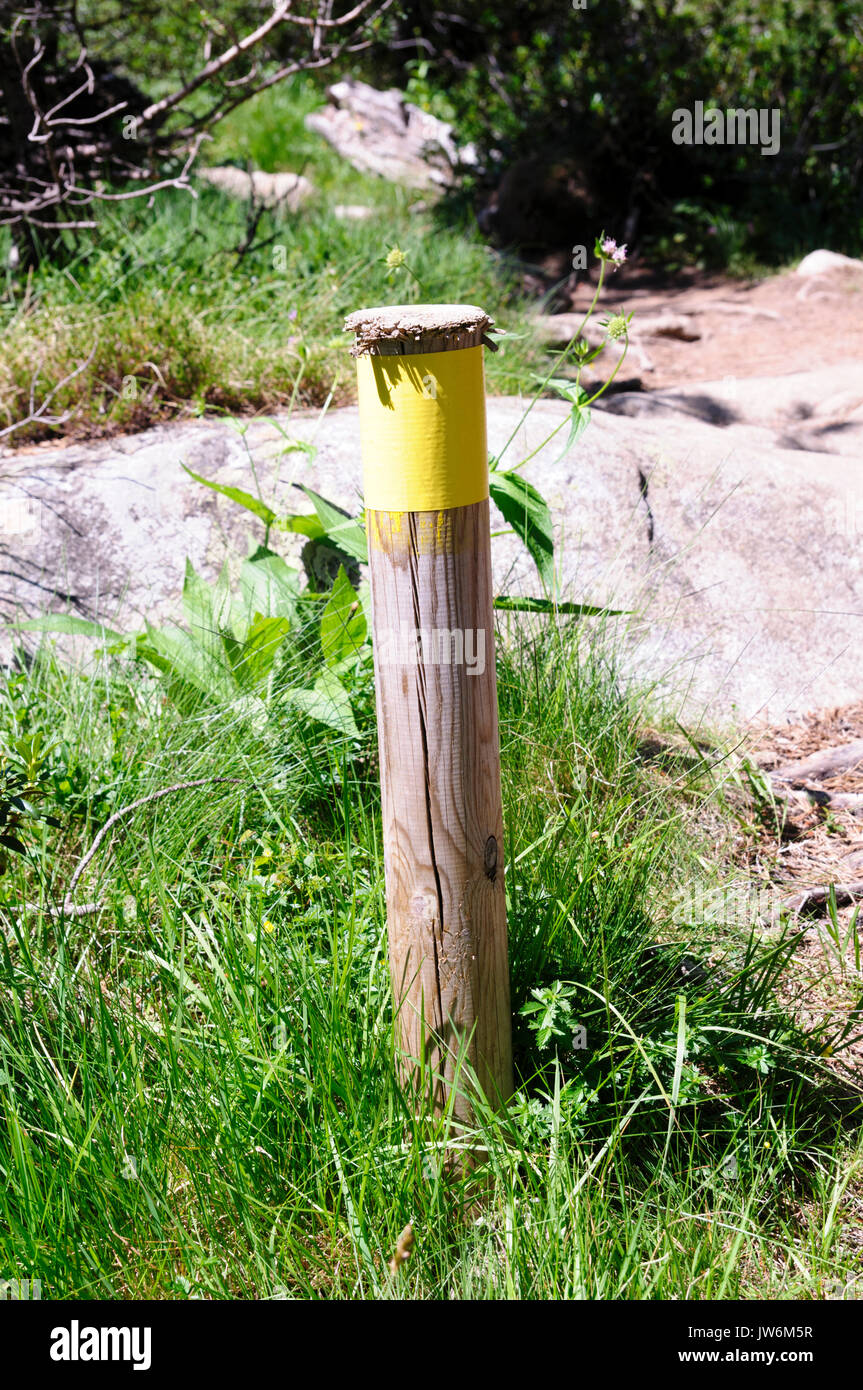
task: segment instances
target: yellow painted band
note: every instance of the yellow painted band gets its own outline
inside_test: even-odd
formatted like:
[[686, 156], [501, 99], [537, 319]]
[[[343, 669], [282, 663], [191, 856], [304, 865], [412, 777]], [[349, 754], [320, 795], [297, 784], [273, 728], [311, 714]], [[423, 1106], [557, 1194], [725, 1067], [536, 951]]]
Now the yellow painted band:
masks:
[[361, 444], [364, 480], [364, 501], [367, 509], [394, 512], [435, 510], [469, 505], [489, 497], [483, 357], [482, 346], [456, 350], [403, 356], [361, 356], [357, 358]]

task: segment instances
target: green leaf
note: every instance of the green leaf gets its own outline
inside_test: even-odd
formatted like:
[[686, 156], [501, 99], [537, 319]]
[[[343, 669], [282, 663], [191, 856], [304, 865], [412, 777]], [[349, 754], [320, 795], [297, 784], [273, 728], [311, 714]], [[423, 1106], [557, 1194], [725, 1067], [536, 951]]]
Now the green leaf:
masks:
[[259, 681], [269, 674], [277, 652], [287, 637], [291, 629], [291, 623], [287, 618], [279, 616], [264, 616], [257, 613], [250, 627], [246, 638], [244, 664], [251, 670], [254, 681]]
[[211, 629], [214, 625], [214, 594], [212, 589], [196, 572], [188, 556], [185, 562], [185, 569], [182, 596], [183, 609], [187, 621], [194, 630]]
[[570, 415], [570, 432], [565, 446], [560, 458], [564, 456], [577, 441], [590, 422], [591, 412], [586, 403], [590, 398], [586, 390], [576, 383], [565, 378], [552, 378], [547, 383], [547, 387], [560, 397], [572, 403], [572, 409]]
[[503, 611], [531, 612], [552, 614], [556, 613], [586, 617], [595, 616], [622, 616], [630, 610], [618, 610], [597, 606], [566, 601], [557, 603], [552, 599], [523, 596], [495, 596], [493, 603], [494, 608]]
[[327, 538], [333, 542], [335, 546], [350, 557], [361, 563], [368, 564], [367, 540], [365, 531], [362, 523], [355, 519], [351, 519], [339, 525], [329, 528], [326, 532]]
[[229, 703], [227, 709], [233, 717], [248, 721], [254, 732], [261, 733], [266, 728], [269, 721], [269, 714], [266, 703], [259, 697], [251, 693], [245, 693], [238, 696]]
[[9, 625], [21, 630], [53, 632], [94, 637], [126, 643], [130, 638], [100, 623], [79, 618], [66, 614], [49, 614], [39, 618], [21, 621]]
[[[190, 560], [187, 557], [182, 598], [185, 616], [194, 642], [198, 645], [211, 661], [221, 664], [220, 630], [229, 624], [233, 606], [227, 564], [223, 568], [215, 585], [210, 585], [197, 574]], [[238, 635], [242, 638], [244, 625], [240, 622]]]
[[325, 529], [317, 515], [313, 514], [293, 514], [278, 518], [275, 524], [277, 529], [287, 532], [299, 533], [313, 539], [320, 539], [326, 535]]
[[257, 549], [243, 564], [240, 575], [241, 590], [247, 611], [269, 617], [280, 617], [294, 620], [299, 589], [297, 570], [287, 565], [282, 557], [262, 546]]
[[325, 671], [315, 683], [313, 690], [291, 690], [286, 693], [289, 702], [312, 718], [352, 738], [358, 737], [358, 730], [353, 716], [348, 692], [331, 671]]
[[313, 461], [318, 452], [318, 446], [310, 442], [291, 437], [286, 439], [285, 443], [279, 452], [281, 455], [293, 452], [301, 452], [305, 454]]
[[244, 490], [231, 486], [219, 484], [196, 473], [181, 462], [181, 467], [195, 480], [214, 491], [223, 495], [254, 514], [268, 526], [272, 526], [277, 520], [276, 513], [268, 506], [259, 499]]
[[351, 557], [362, 563], [368, 563], [366, 535], [361, 522], [311, 489], [301, 484], [294, 484], [302, 490], [312, 503], [325, 534], [333, 540], [338, 547]]
[[553, 392], [560, 397], [573, 402], [577, 402], [582, 398], [586, 396], [586, 392], [578, 384], [575, 380], [565, 377], [555, 377], [547, 378], [534, 373], [532, 378], [541, 384], [544, 388]]
[[295, 486], [305, 494], [313, 504], [316, 513], [325, 531], [329, 531], [332, 526], [341, 524], [347, 520], [351, 520], [349, 514], [342, 508], [332, 503], [313, 490], [302, 484], [295, 484]]
[[5, 833], [0, 833], [0, 844], [13, 851], [19, 854], [26, 854], [26, 849], [22, 842], [12, 835]]
[[228, 698], [235, 693], [228, 671], [214, 653], [181, 629], [155, 629], [147, 625], [146, 638], [136, 642], [136, 656], [147, 661], [169, 675], [211, 698]]
[[290, 631], [290, 621], [283, 617], [263, 616], [257, 613], [248, 630], [245, 641], [239, 643], [230, 633], [222, 632], [221, 638], [231, 671], [238, 683], [245, 689], [255, 689], [268, 676], [278, 650]]
[[519, 474], [511, 471], [496, 471], [490, 477], [490, 496], [507, 521], [521, 538], [537, 566], [541, 579], [548, 588], [552, 588], [554, 577], [553, 531], [550, 511], [546, 502], [536, 489]]
[[356, 655], [364, 644], [367, 636], [367, 622], [358, 596], [349, 581], [343, 565], [339, 570], [321, 619], [321, 643], [325, 665], [332, 667]]

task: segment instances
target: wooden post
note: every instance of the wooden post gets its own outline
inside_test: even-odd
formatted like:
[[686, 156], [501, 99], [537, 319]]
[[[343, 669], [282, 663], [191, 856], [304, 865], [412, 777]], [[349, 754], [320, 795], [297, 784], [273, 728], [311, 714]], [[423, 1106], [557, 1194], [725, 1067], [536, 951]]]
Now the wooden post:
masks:
[[434, 1078], [434, 1104], [439, 1110], [451, 1095], [455, 1118], [469, 1122], [471, 1109], [465, 1075], [455, 1078], [456, 1056], [463, 1049], [489, 1102], [501, 1107], [512, 1094], [511, 1024], [504, 885], [499, 743], [490, 554], [489, 502], [482, 344], [491, 320], [473, 305], [431, 305], [367, 309], [349, 316], [344, 327], [354, 331], [371, 581], [390, 965], [408, 1078]]

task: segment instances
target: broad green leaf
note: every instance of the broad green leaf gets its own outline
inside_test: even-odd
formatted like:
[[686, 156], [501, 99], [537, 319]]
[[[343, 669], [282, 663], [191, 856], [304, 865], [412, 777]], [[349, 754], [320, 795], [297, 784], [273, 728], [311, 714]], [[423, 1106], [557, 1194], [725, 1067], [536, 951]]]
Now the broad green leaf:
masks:
[[512, 596], [495, 596], [494, 601], [495, 609], [506, 611], [546, 613], [557, 613], [580, 616], [623, 616], [629, 610], [616, 610], [604, 607], [570, 602], [557, 602], [544, 598]]
[[546, 389], [552, 391], [561, 398], [574, 403], [580, 403], [587, 398], [587, 393], [575, 380], [564, 377], [553, 377], [547, 380], [536, 376], [537, 381], [542, 380]]
[[313, 504], [316, 513], [325, 531], [329, 531], [333, 525], [343, 524], [346, 520], [351, 520], [349, 514], [342, 508], [332, 503], [313, 490], [302, 484], [294, 485], [305, 494]]
[[245, 641], [239, 642], [229, 633], [223, 631], [221, 635], [223, 645], [231, 671], [238, 684], [247, 690], [253, 690], [265, 680], [269, 673], [277, 652], [290, 630], [290, 622], [284, 617], [263, 616], [257, 613], [249, 628]]
[[291, 629], [291, 623], [287, 618], [279, 616], [264, 616], [257, 613], [250, 627], [246, 638], [244, 666], [251, 669], [254, 681], [260, 681], [268, 675], [272, 667], [277, 652], [287, 637]]
[[238, 684], [243, 684], [243, 665], [245, 645], [244, 641], [225, 628], [218, 633], [221, 650], [226, 658], [227, 666], [230, 670], [231, 675]]
[[277, 529], [287, 532], [299, 533], [313, 539], [319, 539], [326, 535], [325, 529], [317, 515], [313, 514], [293, 514], [277, 518], [276, 525]]
[[491, 498], [506, 520], [521, 538], [536, 564], [541, 578], [549, 589], [554, 585], [554, 549], [552, 521], [548, 505], [536, 489], [519, 474], [511, 471], [499, 472], [491, 474], [489, 485]]
[[294, 618], [299, 590], [297, 571], [286, 564], [282, 557], [264, 547], [259, 547], [243, 564], [240, 576], [241, 591], [248, 612], [266, 617], [281, 617], [290, 619]]
[[182, 598], [184, 613], [187, 621], [194, 630], [214, 627], [214, 594], [212, 589], [195, 570], [188, 556], [185, 562], [185, 569]]
[[228, 698], [235, 692], [227, 668], [199, 642], [180, 628], [156, 629], [147, 625], [146, 639], [136, 644], [136, 655], [213, 699]]
[[[200, 645], [209, 658], [219, 664], [221, 651], [220, 630], [229, 624], [234, 606], [232, 599], [227, 565], [224, 565], [215, 585], [210, 585], [200, 577], [187, 557], [183, 591], [183, 608], [193, 641]], [[241, 621], [239, 625], [239, 636], [243, 634], [245, 624]]]
[[355, 519], [350, 519], [341, 525], [330, 528], [327, 532], [327, 537], [335, 543], [336, 547], [357, 561], [364, 564], [368, 564], [368, 554], [366, 533], [362, 523]]
[[340, 565], [338, 573], [321, 619], [321, 645], [326, 666], [333, 666], [357, 654], [366, 639], [367, 633], [367, 623], [358, 595], [349, 582], [344, 567]]
[[276, 513], [268, 506], [259, 499], [244, 490], [228, 485], [219, 484], [196, 473], [181, 462], [181, 466], [195, 480], [248, 510], [258, 517], [267, 526], [273, 525], [276, 520]]
[[139, 637], [132, 648], [135, 658], [153, 666], [162, 676], [166, 695], [181, 709], [191, 713], [200, 703], [202, 695], [202, 688], [199, 681], [189, 681], [179, 674], [175, 665], [168, 657]]
[[363, 563], [368, 562], [366, 535], [361, 522], [311, 489], [301, 484], [296, 484], [311, 501], [327, 536], [333, 540], [336, 545], [352, 558]]
[[269, 720], [269, 714], [265, 702], [260, 698], [250, 693], [237, 696], [227, 707], [232, 715], [248, 721], [256, 732], [261, 733], [266, 727]]
[[34, 619], [15, 622], [9, 625], [20, 630], [51, 632], [100, 638], [124, 643], [133, 639], [100, 623], [65, 614], [50, 614]]
[[289, 690], [286, 698], [298, 709], [320, 722], [351, 738], [357, 737], [358, 733], [347, 691], [332, 672], [326, 671], [316, 680], [313, 690]]

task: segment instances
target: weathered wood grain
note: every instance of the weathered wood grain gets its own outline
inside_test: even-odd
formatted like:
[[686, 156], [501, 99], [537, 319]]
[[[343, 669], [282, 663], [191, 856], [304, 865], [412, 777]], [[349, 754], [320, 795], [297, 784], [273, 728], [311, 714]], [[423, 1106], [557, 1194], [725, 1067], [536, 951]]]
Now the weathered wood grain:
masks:
[[511, 1028], [503, 863], [503, 837], [491, 577], [489, 503], [432, 512], [369, 512], [368, 517], [390, 961], [403, 1047], [414, 1082], [433, 1074], [435, 1105], [441, 1107], [455, 1086], [454, 1114], [468, 1120], [472, 1109], [464, 1080], [456, 1077], [459, 1048], [465, 1049], [485, 1096], [494, 1103], [504, 1103], [512, 1093]]

